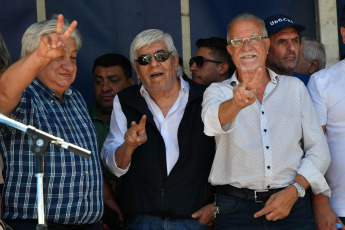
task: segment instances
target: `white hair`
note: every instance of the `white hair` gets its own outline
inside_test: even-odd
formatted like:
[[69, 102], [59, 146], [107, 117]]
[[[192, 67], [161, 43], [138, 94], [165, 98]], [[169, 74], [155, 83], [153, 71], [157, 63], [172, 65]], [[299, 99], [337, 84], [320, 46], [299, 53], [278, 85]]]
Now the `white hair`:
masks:
[[[48, 34], [52, 33], [56, 31], [56, 27], [58, 20], [57, 16], [55, 15], [52, 19], [39, 22], [32, 24], [25, 32], [22, 38], [22, 42], [21, 57], [27, 56], [28, 52], [32, 52], [38, 48], [41, 36], [44, 34]], [[82, 45], [81, 36], [78, 30], [76, 29], [72, 32], [71, 37], [75, 39], [78, 51], [80, 49]], [[62, 32], [66, 31], [70, 24], [69, 23], [66, 19], [64, 19]]]

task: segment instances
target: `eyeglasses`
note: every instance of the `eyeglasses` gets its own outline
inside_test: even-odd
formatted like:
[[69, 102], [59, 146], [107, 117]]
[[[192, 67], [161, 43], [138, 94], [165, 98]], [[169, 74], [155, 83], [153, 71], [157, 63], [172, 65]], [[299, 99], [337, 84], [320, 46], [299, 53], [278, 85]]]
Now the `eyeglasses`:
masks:
[[263, 39], [267, 38], [268, 37], [260, 36], [254, 36], [250, 37], [242, 39], [234, 39], [229, 42], [235, 47], [241, 47], [243, 46], [245, 41], [247, 40], [251, 45], [255, 45], [259, 44], [260, 40]]
[[218, 61], [204, 58], [205, 57], [199, 56], [198, 56], [191, 58], [189, 61], [189, 66], [191, 67], [194, 63], [195, 62], [197, 67], [199, 68], [202, 67], [203, 64], [207, 61], [217, 63], [222, 63], [222, 61]]
[[[153, 55], [158, 62], [163, 62], [167, 60], [172, 52], [169, 53], [164, 51], [159, 51]], [[136, 61], [141, 65], [149, 65], [147, 64], [151, 63], [152, 57], [150, 54], [145, 54], [140, 56], [134, 61]]]

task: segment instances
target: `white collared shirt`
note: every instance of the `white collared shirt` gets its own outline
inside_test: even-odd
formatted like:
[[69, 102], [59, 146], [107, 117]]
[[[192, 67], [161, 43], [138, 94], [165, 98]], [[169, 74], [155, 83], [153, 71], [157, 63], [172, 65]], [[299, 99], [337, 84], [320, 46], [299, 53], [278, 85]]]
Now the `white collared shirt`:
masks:
[[[165, 117], [160, 109], [157, 105], [151, 98], [143, 85], [140, 90], [141, 95], [143, 96], [154, 118], [155, 123], [162, 136], [163, 137], [166, 149], [166, 154], [167, 174], [169, 174], [177, 161], [179, 156], [179, 149], [177, 135], [178, 128], [183, 116], [185, 108], [187, 104], [189, 95], [189, 84], [180, 76], [181, 88], [178, 97], [174, 104]], [[112, 173], [119, 177], [125, 174], [129, 170], [130, 165], [124, 170], [116, 166], [114, 153], [117, 148], [124, 143], [124, 136], [127, 131], [127, 120], [122, 110], [118, 97], [116, 96], [113, 103], [113, 111], [111, 116], [110, 131], [103, 145], [102, 152], [102, 159]]]
[[329, 147], [332, 160], [330, 165], [325, 175], [326, 178], [332, 191], [332, 195], [330, 199], [330, 204], [338, 216], [345, 217], [345, 169], [344, 164], [345, 142], [345, 93], [344, 89], [345, 83], [345, 60], [343, 60], [325, 69], [319, 71], [312, 75], [308, 84], [308, 89], [319, 117], [320, 124], [326, 126], [326, 137]]
[[314, 193], [323, 193], [330, 196], [330, 190], [323, 175], [326, 171], [330, 161], [330, 157], [328, 147], [307, 89], [299, 79], [288, 76], [280, 76], [268, 69], [271, 80], [267, 85], [263, 97], [262, 104], [257, 100], [251, 105], [241, 110], [233, 122], [221, 127], [218, 116], [219, 104], [233, 97], [233, 88], [238, 82], [236, 72], [231, 78], [220, 83], [215, 83], [208, 87], [204, 94], [202, 116], [205, 127], [204, 131], [207, 136], [215, 136], [217, 149], [210, 175], [208, 180], [214, 185], [229, 184], [239, 188], [262, 189], [268, 189], [285, 187], [295, 180], [296, 174], [300, 174], [306, 178], [310, 184]]

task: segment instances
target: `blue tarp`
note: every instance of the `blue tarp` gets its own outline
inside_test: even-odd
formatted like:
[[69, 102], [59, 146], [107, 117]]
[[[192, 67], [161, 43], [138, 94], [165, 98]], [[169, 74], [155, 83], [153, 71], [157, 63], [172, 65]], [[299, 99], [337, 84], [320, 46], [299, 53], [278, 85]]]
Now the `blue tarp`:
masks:
[[[69, 21], [76, 20], [83, 39], [83, 46], [78, 55], [77, 62], [78, 68], [77, 77], [74, 85], [84, 96], [89, 106], [93, 101], [92, 71], [93, 60], [104, 53], [117, 52], [129, 57], [129, 46], [135, 35], [145, 29], [154, 28], [161, 29], [171, 34], [179, 53], [182, 54], [181, 9], [180, 0], [52, 0], [46, 0], [46, 6], [47, 18], [54, 14], [62, 13]], [[243, 0], [239, 1], [221, 0], [190, 0], [191, 42], [192, 49], [191, 53], [192, 57], [196, 51], [195, 43], [197, 39], [217, 36], [226, 38], [226, 28], [229, 21], [236, 15], [243, 12], [253, 13], [262, 18], [278, 13], [283, 13], [293, 18], [296, 23], [306, 26], [306, 31], [301, 35], [316, 38], [316, 29], [314, 0], [287, 0], [283, 1], [267, 0]], [[36, 0], [0, 0], [0, 31], [4, 36], [15, 61], [20, 55], [21, 37], [27, 27], [36, 21]]]

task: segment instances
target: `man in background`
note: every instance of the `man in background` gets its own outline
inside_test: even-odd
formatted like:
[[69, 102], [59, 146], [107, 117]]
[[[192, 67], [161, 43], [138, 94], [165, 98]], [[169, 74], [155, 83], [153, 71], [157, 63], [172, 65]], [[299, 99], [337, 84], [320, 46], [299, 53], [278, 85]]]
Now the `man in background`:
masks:
[[227, 51], [227, 43], [225, 39], [218, 37], [212, 37], [205, 39], [199, 39], [196, 43], [198, 49], [194, 57], [190, 59], [189, 63], [192, 74], [192, 79], [196, 82], [207, 86], [214, 82], [219, 82], [223, 81], [227, 79], [232, 75], [235, 70], [235, 68], [230, 55]]
[[303, 37], [301, 41], [301, 50], [299, 60], [297, 65], [294, 70], [295, 73], [297, 73], [311, 76], [314, 73], [320, 70], [325, 68], [326, 64], [326, 55], [325, 46], [320, 42], [316, 40], [309, 38]]
[[[98, 136], [99, 146], [99, 155], [100, 153], [105, 139], [109, 132], [110, 119], [113, 106], [113, 100], [118, 92], [127, 87], [134, 84], [134, 80], [132, 76], [132, 70], [130, 62], [127, 58], [120, 54], [110, 53], [112, 54], [105, 54], [95, 59], [93, 67], [93, 75], [95, 102], [89, 110], [90, 115]], [[105, 207], [101, 222], [103, 226], [107, 225], [111, 229], [118, 229], [121, 225], [122, 220], [123, 222], [123, 217], [119, 207], [115, 199], [116, 195], [116, 188], [119, 179], [106, 168], [101, 161], [103, 171], [104, 193], [104, 199]]]
[[[301, 42], [300, 39], [300, 32], [304, 31], [306, 27], [294, 23], [293, 19], [287, 16], [280, 14], [276, 14], [265, 19], [265, 26], [267, 30], [270, 41], [270, 46], [266, 62], [266, 66], [272, 70], [276, 73], [280, 75], [294, 76], [294, 69], [297, 65], [299, 59]], [[309, 76], [299, 75], [295, 77], [297, 77], [304, 82], [305, 86], [309, 80]]]

